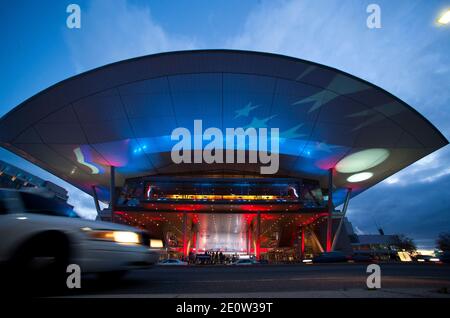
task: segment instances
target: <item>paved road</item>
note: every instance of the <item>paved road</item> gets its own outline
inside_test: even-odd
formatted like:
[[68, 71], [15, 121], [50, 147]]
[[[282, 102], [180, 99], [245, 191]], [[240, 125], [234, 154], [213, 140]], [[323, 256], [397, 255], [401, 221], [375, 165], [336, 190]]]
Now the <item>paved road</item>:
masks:
[[312, 296], [323, 297], [370, 297], [374, 295], [382, 297], [403, 297], [416, 296], [421, 297], [448, 296], [437, 291], [447, 288], [450, 292], [450, 266], [433, 264], [381, 264], [382, 278], [382, 293], [368, 291], [366, 287], [366, 264], [317, 264], [313, 265], [272, 265], [245, 267], [228, 266], [206, 267], [197, 266], [181, 267], [166, 267], [158, 266], [151, 269], [130, 272], [122, 281], [111, 284], [102, 283], [91, 277], [83, 281], [81, 290], [69, 293], [65, 296], [94, 296], [168, 297], [306, 297]]

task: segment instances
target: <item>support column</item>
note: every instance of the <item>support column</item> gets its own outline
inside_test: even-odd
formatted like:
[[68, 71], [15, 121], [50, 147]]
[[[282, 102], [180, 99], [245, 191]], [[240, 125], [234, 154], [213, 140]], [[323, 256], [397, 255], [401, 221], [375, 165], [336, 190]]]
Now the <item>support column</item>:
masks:
[[261, 241], [260, 237], [261, 225], [261, 214], [262, 213], [258, 212], [257, 217], [257, 222], [256, 245], [256, 256], [257, 260], [260, 260], [260, 245]]
[[333, 195], [332, 197], [333, 189], [333, 168], [329, 168], [328, 185], [328, 208], [327, 225], [326, 246], [326, 251], [329, 252], [332, 250], [332, 215], [334, 207], [333, 206]]
[[194, 220], [193, 220], [191, 228], [192, 238], [192, 243], [189, 250], [188, 249], [188, 254], [190, 253], [190, 249], [192, 249], [194, 251], [194, 255], [198, 253], [198, 223], [194, 223]]
[[301, 258], [303, 259], [305, 255], [305, 227], [302, 226], [301, 229]]
[[249, 242], [248, 249], [248, 253], [249, 255], [252, 254], [253, 242], [253, 235], [252, 230], [253, 232], [253, 227], [252, 222], [249, 227], [248, 234], [248, 244]]
[[109, 206], [111, 211], [111, 222], [114, 222], [114, 215], [116, 202], [115, 191], [115, 168], [114, 166], [110, 166], [110, 202]]
[[193, 254], [197, 254], [197, 247], [196, 249], [197, 241], [197, 231], [194, 230], [193, 232], [193, 236], [192, 249], [195, 250], [195, 253]]
[[199, 236], [198, 238], [199, 234], [198, 236], [199, 232], [197, 228], [197, 231], [195, 233], [195, 247], [196, 253], [194, 254], [198, 254], [199, 252]]
[[321, 253], [324, 252], [323, 246], [322, 245], [315, 232], [314, 233], [314, 229], [310, 227], [308, 227], [308, 229], [312, 239], [315, 243], [319, 249]]
[[247, 224], [246, 235], [245, 233], [246, 237], [246, 249], [247, 255], [250, 254], [249, 247], [249, 228]]
[[333, 251], [338, 241], [342, 225], [344, 217], [345, 217], [349, 201], [352, 189], [350, 188], [348, 188], [342, 211], [342, 215], [337, 229], [335, 235], [332, 246], [332, 249]]
[[100, 216], [101, 211], [98, 199], [97, 191], [96, 190], [96, 186], [94, 185], [92, 186], [93, 196], [94, 202], [96, 210], [98, 215]]
[[187, 213], [185, 212], [183, 212], [183, 256], [185, 256], [186, 257], [188, 253], [187, 252]]

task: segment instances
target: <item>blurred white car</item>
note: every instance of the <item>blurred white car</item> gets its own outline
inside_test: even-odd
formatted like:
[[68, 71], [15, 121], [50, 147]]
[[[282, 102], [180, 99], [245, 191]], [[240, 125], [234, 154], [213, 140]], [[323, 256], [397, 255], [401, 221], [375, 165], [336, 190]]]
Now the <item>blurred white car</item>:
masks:
[[169, 266], [184, 266], [188, 265], [188, 263], [177, 259], [167, 259], [158, 263], [158, 265]]
[[[158, 240], [151, 240], [147, 233], [135, 228], [111, 223], [85, 220], [78, 217], [72, 209], [68, 209], [66, 205], [44, 195], [24, 190], [22, 191], [0, 189], [0, 263], [14, 272], [22, 273], [37, 272], [66, 275], [67, 264], [79, 264], [82, 273], [98, 273], [106, 277], [116, 278], [130, 269], [141, 268], [154, 264], [158, 261], [162, 242]], [[152, 243], [157, 247], [151, 247]]]

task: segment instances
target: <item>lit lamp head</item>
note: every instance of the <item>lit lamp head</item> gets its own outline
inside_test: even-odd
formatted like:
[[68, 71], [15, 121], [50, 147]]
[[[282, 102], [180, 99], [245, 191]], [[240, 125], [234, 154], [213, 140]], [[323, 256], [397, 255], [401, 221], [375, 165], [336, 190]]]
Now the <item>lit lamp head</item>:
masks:
[[450, 23], [450, 9], [448, 9], [442, 13], [439, 17], [437, 21], [437, 23], [441, 24], [442, 25], [449, 25]]
[[361, 182], [370, 179], [373, 175], [373, 173], [369, 172], [364, 172], [360, 173], [354, 174], [347, 178], [347, 181], [353, 183]]

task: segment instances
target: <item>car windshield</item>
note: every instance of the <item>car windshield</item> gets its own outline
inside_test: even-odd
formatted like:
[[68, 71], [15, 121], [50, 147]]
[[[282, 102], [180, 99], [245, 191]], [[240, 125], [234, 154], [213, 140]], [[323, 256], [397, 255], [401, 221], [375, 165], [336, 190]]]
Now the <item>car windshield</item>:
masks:
[[56, 199], [46, 198], [42, 196], [31, 193], [23, 192], [19, 192], [26, 212], [29, 213], [41, 214], [48, 215], [66, 217], [75, 218], [79, 218], [79, 217], [70, 205], [65, 202], [61, 202]]

